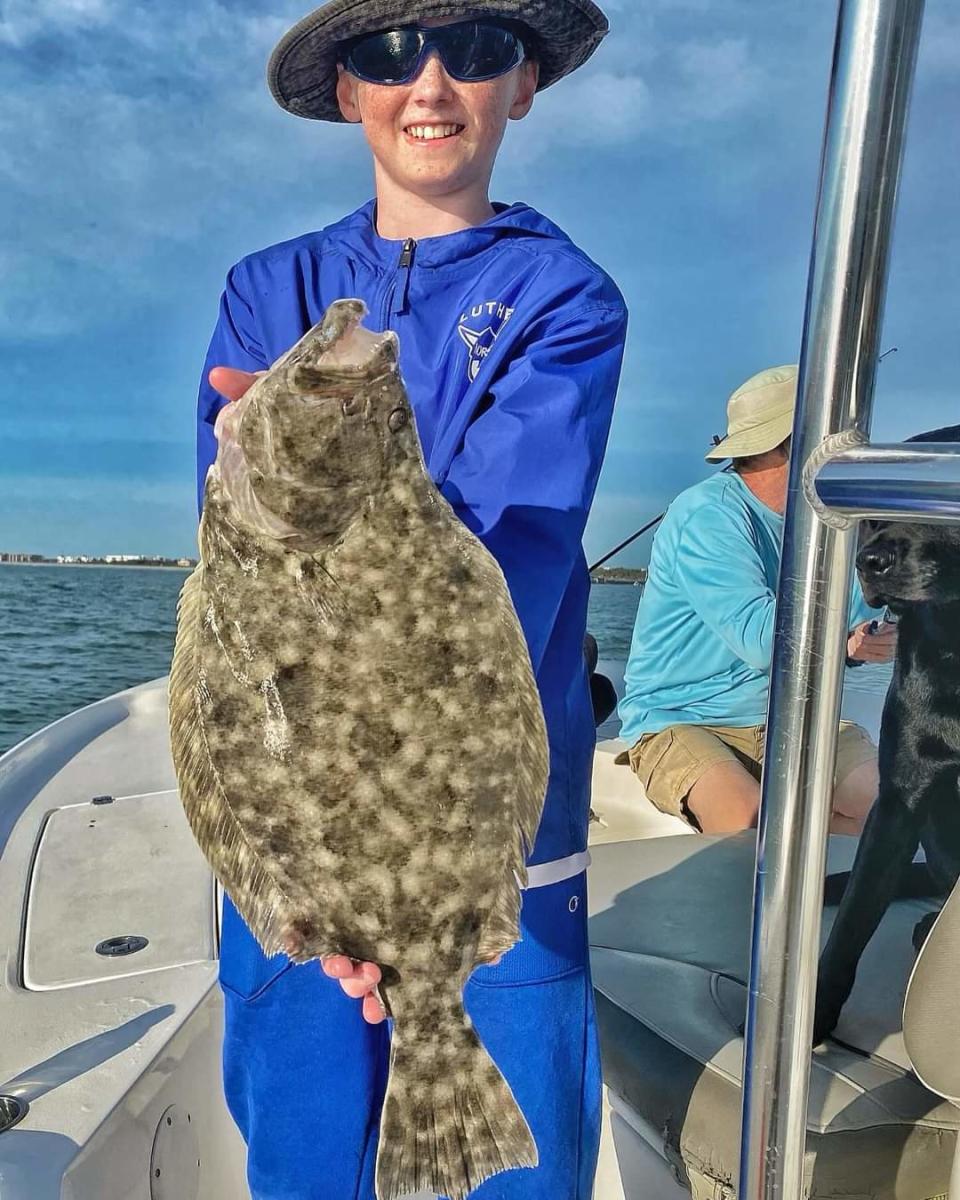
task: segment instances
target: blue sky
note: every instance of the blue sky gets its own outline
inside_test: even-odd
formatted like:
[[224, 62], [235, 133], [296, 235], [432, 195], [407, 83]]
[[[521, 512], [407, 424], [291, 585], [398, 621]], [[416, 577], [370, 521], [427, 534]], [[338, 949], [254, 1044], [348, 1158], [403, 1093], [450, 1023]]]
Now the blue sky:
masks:
[[[277, 39], [306, 8], [296, 0], [0, 0], [0, 409], [0, 549], [58, 553], [194, 553], [193, 416], [197, 380], [226, 270], [242, 254], [332, 221], [369, 198], [372, 176], [360, 131], [298, 120], [277, 109], [263, 82], [265, 60]], [[613, 32], [586, 68], [539, 97], [529, 118], [510, 127], [494, 180], [494, 199], [526, 201], [550, 215], [617, 279], [631, 307], [630, 341], [608, 457], [586, 540], [588, 556], [598, 557], [708, 470], [701, 458], [711, 436], [723, 427], [725, 398], [747, 375], [797, 357], [835, 11], [834, 3], [785, 4], [762, 0], [607, 0]], [[888, 440], [959, 418], [960, 335], [960, 16], [949, 0], [928, 0], [882, 344], [900, 347], [880, 368], [874, 436]], [[618, 562], [645, 562], [648, 538]]]

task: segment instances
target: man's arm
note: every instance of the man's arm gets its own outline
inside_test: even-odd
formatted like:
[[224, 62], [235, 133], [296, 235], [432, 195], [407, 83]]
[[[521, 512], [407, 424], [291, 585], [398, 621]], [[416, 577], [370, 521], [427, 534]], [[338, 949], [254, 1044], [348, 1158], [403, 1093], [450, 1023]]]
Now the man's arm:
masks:
[[531, 326], [509, 368], [490, 388], [490, 405], [472, 423], [440, 489], [460, 517], [496, 557], [506, 578], [529, 648], [534, 670], [538, 670], [574, 566], [582, 554], [581, 541], [606, 446], [623, 355], [627, 318], [623, 307], [599, 303], [561, 319], [545, 316]]
[[757, 670], [769, 670], [772, 658], [776, 598], [767, 581], [759, 554], [737, 513], [721, 506], [703, 506], [690, 514], [680, 533], [675, 570], [677, 581], [700, 618], [738, 657]]

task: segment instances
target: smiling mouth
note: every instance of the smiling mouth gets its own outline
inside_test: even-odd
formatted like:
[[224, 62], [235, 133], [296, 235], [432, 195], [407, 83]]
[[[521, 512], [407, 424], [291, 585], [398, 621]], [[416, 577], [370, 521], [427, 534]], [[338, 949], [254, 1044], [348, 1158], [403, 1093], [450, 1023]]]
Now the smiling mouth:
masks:
[[404, 132], [415, 141], [439, 141], [448, 140], [461, 134], [465, 128], [463, 124], [449, 123], [443, 124], [411, 125], [405, 127]]

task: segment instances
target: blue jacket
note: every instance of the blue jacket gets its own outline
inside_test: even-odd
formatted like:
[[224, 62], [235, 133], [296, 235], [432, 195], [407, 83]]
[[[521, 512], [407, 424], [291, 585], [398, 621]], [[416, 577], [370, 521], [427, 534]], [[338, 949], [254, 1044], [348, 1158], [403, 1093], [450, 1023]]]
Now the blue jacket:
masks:
[[627, 321], [624, 300], [611, 280], [550, 221], [526, 205], [499, 206], [495, 216], [480, 226], [416, 243], [386, 240], [376, 233], [373, 201], [327, 229], [251, 254], [230, 271], [203, 374], [198, 407], [198, 484], [201, 502], [206, 472], [216, 455], [213, 422], [224, 401], [207, 383], [208, 370], [217, 365], [263, 371], [292, 346], [336, 298], [357, 297], [367, 303], [367, 326], [377, 332], [390, 328], [400, 336], [400, 363], [430, 474], [458, 515], [499, 560], [523, 627], [543, 700], [550, 741], [551, 773], [547, 804], [531, 863], [563, 857], [585, 848], [594, 729], [582, 649], [590, 582], [580, 542], [604, 453], [621, 365]]
[[[654, 540], [647, 581], [639, 607], [625, 676], [626, 694], [619, 707], [622, 737], [632, 745], [642, 736], [680, 723], [741, 727], [765, 724], [774, 638], [775, 606], [784, 519], [754, 496], [736, 472], [727, 469], [687, 489], [672, 502]], [[850, 600], [848, 628], [875, 615], [867, 606], [855, 576]]]

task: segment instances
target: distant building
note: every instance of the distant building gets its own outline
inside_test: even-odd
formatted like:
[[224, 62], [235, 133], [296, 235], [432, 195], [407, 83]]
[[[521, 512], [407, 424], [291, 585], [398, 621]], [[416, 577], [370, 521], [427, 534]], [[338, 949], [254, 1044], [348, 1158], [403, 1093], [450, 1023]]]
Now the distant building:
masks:
[[592, 582], [598, 584], [631, 584], [635, 586], [643, 586], [647, 578], [647, 568], [597, 568], [591, 575]]

